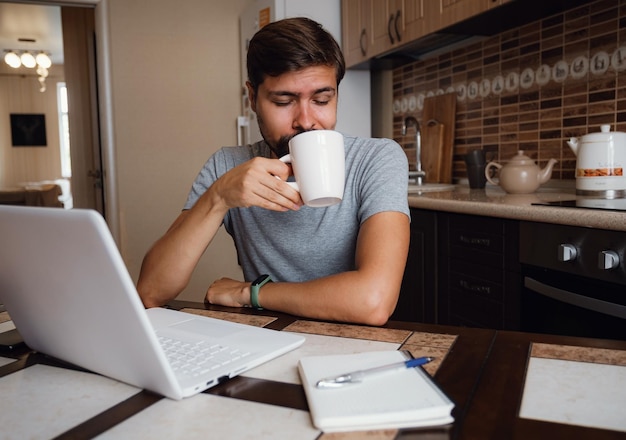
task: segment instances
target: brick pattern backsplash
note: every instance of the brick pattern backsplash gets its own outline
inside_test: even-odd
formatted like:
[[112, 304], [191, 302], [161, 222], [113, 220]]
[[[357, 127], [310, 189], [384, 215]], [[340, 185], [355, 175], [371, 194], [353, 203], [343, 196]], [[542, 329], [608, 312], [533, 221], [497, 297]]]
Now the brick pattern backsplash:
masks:
[[486, 150], [488, 160], [496, 160], [504, 164], [521, 149], [542, 167], [552, 158], [559, 160], [553, 170], [552, 179], [574, 179], [576, 157], [565, 142], [571, 137], [599, 131], [602, 124], [611, 124], [611, 131], [626, 131], [626, 0], [599, 0], [488, 38], [457, 50], [395, 68], [393, 72], [394, 124], [394, 138], [405, 148], [411, 169], [415, 167], [415, 144], [401, 134], [402, 120], [411, 114], [421, 121], [422, 101], [428, 96], [445, 93], [457, 93], [453, 178], [457, 180], [466, 177], [463, 157], [470, 150], [480, 148]]

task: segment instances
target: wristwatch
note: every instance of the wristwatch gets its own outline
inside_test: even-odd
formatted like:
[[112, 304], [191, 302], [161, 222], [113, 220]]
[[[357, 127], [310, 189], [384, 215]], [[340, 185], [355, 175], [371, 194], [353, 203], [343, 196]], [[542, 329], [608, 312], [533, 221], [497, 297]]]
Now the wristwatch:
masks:
[[267, 283], [272, 281], [268, 274], [263, 274], [253, 281], [251, 285], [250, 292], [250, 301], [252, 307], [258, 310], [263, 310], [259, 303], [259, 292], [261, 287]]

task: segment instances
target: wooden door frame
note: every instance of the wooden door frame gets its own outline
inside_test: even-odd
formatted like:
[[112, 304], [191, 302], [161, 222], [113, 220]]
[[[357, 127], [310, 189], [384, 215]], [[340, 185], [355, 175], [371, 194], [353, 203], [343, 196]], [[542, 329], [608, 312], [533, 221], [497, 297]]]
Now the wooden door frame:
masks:
[[120, 247], [120, 225], [117, 180], [113, 130], [112, 100], [109, 19], [109, 0], [11, 0], [17, 3], [28, 3], [53, 6], [72, 6], [70, 5], [94, 7], [95, 19], [97, 62], [98, 113], [103, 179], [104, 204], [106, 208], [106, 221], [116, 242]]
[[104, 203], [103, 172], [101, 153], [97, 103], [97, 87], [95, 35], [95, 16], [93, 8], [78, 6], [60, 6], [63, 39], [64, 71], [69, 109], [69, 134], [71, 142], [71, 158], [73, 207], [95, 209], [107, 218], [106, 207]]

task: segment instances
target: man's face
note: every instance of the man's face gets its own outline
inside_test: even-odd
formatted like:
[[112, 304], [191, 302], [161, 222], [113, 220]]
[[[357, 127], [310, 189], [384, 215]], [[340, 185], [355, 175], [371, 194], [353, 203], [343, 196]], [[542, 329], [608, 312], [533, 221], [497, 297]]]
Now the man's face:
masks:
[[248, 82], [248, 91], [252, 108], [256, 112], [259, 126], [262, 135], [276, 157], [280, 157], [288, 153], [288, 141], [298, 133], [315, 129], [334, 129], [336, 123], [337, 101], [337, 85], [335, 68], [326, 66], [315, 66], [292, 72], [288, 72], [276, 77], [267, 76], [258, 89], [256, 96]]

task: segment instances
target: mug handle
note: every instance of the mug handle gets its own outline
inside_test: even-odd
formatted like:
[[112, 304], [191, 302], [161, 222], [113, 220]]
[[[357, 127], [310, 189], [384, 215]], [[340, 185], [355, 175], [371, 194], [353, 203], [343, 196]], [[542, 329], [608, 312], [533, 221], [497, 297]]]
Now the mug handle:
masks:
[[487, 164], [484, 171], [487, 181], [496, 186], [500, 185], [499, 184], [498, 182], [494, 182], [491, 178], [490, 174], [490, 169], [493, 167], [498, 168], [499, 171], [502, 167], [502, 165], [498, 163], [492, 161]]
[[[278, 159], [282, 162], [290, 164], [292, 163], [291, 156], [292, 155], [288, 154], [286, 155], [285, 155]], [[299, 192], [299, 188], [296, 182], [283, 181], [289, 185], [297, 191]], [[279, 176], [274, 176], [279, 180], [281, 180]]]

